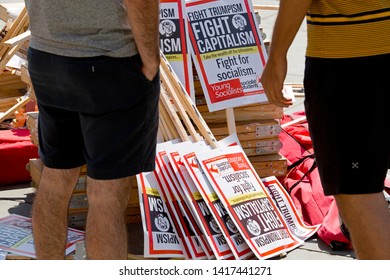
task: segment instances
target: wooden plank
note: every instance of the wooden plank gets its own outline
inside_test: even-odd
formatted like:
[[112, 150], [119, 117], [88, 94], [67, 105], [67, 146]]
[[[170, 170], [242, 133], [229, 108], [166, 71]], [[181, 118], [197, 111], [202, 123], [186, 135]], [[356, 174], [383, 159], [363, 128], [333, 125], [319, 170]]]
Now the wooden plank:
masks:
[[[176, 90], [169, 79], [169, 78], [166, 71], [161, 71], [161, 75], [162, 85], [166, 87], [167, 91], [171, 97], [174, 104], [184, 124], [193, 140], [197, 142], [201, 140], [201, 139], [195, 129], [189, 117], [186, 112], [185, 108], [182, 105], [177, 95]], [[186, 140], [182, 138], [183, 141], [188, 141], [189, 137], [187, 135]]]
[[236, 124], [235, 120], [234, 109], [232, 108], [227, 108], [225, 111], [227, 122], [228, 134], [231, 135], [235, 133], [236, 133]]
[[161, 100], [170, 117], [171, 120], [176, 128], [181, 140], [186, 141], [190, 140], [190, 139], [184, 127], [181, 122], [181, 121], [171, 103], [171, 101], [167, 95], [167, 94], [163, 88], [162, 88], [160, 96], [160, 100]]
[[191, 119], [195, 124], [203, 137], [211, 146], [215, 148], [219, 146], [217, 141], [212, 133], [203, 117], [197, 109], [195, 105], [178, 78], [173, 70], [170, 68], [169, 63], [162, 52], [160, 52], [161, 56], [161, 72], [165, 72], [170, 81], [172, 81], [173, 88], [177, 91], [177, 96], [180, 100], [180, 102], [183, 106]]
[[23, 8], [23, 9], [10, 28], [3, 39], [0, 43], [0, 73], [4, 71], [6, 65], [12, 57], [19, 50], [22, 45], [22, 44], [17, 45], [10, 47], [5, 45], [4, 42], [5, 42], [26, 31], [29, 23], [29, 19], [28, 17], [26, 8]]
[[[16, 76], [16, 79], [9, 79], [5, 81], [0, 81], [0, 98], [7, 97], [16, 96], [16, 95], [20, 96], [26, 93], [26, 89], [27, 87], [25, 83], [23, 82], [19, 76]], [[12, 92], [16, 92], [13, 95]], [[7, 95], [10, 94], [10, 91], [12, 95]]]
[[275, 167], [257, 168], [255, 163], [253, 166], [256, 172], [260, 177], [260, 178], [264, 178], [270, 176], [283, 177], [287, 175], [287, 168], [283, 167], [273, 166]]
[[280, 150], [282, 147], [282, 142], [280, 141], [278, 136], [273, 138], [259, 139], [253, 139], [242, 141], [240, 141], [241, 146], [244, 148], [258, 148], [269, 147], [273, 147], [278, 150]]
[[283, 129], [291, 125], [293, 125], [301, 122], [306, 121], [306, 116], [301, 116], [303, 117], [300, 117], [296, 119], [286, 123], [282, 124], [281, 126]]
[[[268, 120], [248, 121], [236, 121], [236, 134], [245, 133], [254, 133], [254, 139], [263, 138], [268, 138], [279, 134], [282, 130], [280, 125], [278, 121], [274, 119], [266, 119]], [[222, 135], [228, 135], [228, 130], [225, 123], [210, 123], [209, 126], [215, 136]]]
[[[21, 96], [15, 97], [15, 96], [13, 97], [1, 98], [0, 101], [0, 106], [4, 107], [8, 107], [7, 106], [11, 107], [16, 104], [18, 103], [18, 98]], [[10, 106], [8, 105], [12, 105]]]
[[160, 118], [161, 130], [164, 136], [164, 142], [167, 141], [175, 139], [180, 139], [180, 135], [177, 130], [175, 126], [170, 118], [169, 114], [166, 109], [163, 105], [161, 101], [160, 103]]
[[[252, 121], [254, 122], [259, 120], [276, 119], [282, 119], [283, 115], [283, 111], [282, 109], [275, 111], [268, 112], [250, 111], [247, 112], [238, 110], [235, 109], [235, 117], [236, 121]], [[226, 117], [223, 111], [213, 111], [215, 112], [203, 113], [202, 115], [205, 121], [209, 123], [217, 123], [226, 122]]]
[[7, 9], [5, 9], [7, 8], [2, 5], [4, 4], [1, 4], [0, 7], [0, 20], [4, 21], [2, 22], [7, 22], [9, 18]]
[[10, 39], [9, 39], [2, 44], [5, 46], [10, 47], [14, 47], [20, 45], [21, 45], [26, 41], [30, 39], [31, 35], [31, 34], [30, 30], [28, 30], [24, 32]]
[[[264, 104], [258, 103], [253, 103], [255, 104], [251, 104], [243, 106], [235, 107], [233, 111], [241, 113], [252, 112], [265, 112], [280, 111], [280, 107], [277, 106], [269, 103], [262, 103]], [[207, 105], [197, 105], [198, 110], [202, 113], [209, 113], [209, 111]], [[223, 113], [224, 110], [217, 110], [213, 112], [219, 112]]]
[[[170, 136], [167, 132], [168, 130], [164, 122], [163, 123], [161, 116], [159, 119], [158, 133], [157, 136], [157, 143], [162, 143], [168, 141]], [[160, 113], [161, 115], [161, 111], [160, 109]]]
[[274, 154], [262, 155], [250, 156], [248, 157], [254, 168], [260, 177], [266, 177], [271, 176], [282, 177], [287, 175], [287, 159], [279, 153]]
[[32, 87], [32, 83], [31, 81], [30, 74], [29, 74], [27, 65], [23, 64], [22, 63], [21, 70], [21, 75], [20, 77], [23, 82], [29, 86]]
[[276, 11], [279, 10], [279, 5], [253, 5], [255, 11], [258, 10], [272, 10]]
[[7, 111], [4, 113], [0, 114], [0, 123], [7, 119], [10, 116], [16, 111], [20, 108], [26, 105], [30, 100], [31, 99], [27, 96], [24, 96], [19, 99], [18, 103], [13, 106]]
[[8, 40], [16, 36], [25, 31], [24, 28], [27, 29], [28, 24], [29, 20], [28, 19], [27, 10], [24, 8], [12, 24], [11, 26], [4, 37], [0, 42], [0, 58], [2, 57], [5, 52], [3, 43]]
[[8, 109], [16, 104], [17, 104], [17, 100], [13, 101], [15, 102], [0, 103], [0, 112], [3, 112], [8, 110]]
[[[12, 71], [4, 71], [4, 72], [0, 74], [0, 86], [8, 85], [18, 83], [16, 84], [23, 85], [25, 88], [25, 84], [21, 79], [21, 75], [20, 77], [21, 72], [14, 70]], [[0, 89], [0, 98], [4, 96], [4, 95]]]
[[279, 153], [276, 154], [268, 155], [254, 156], [250, 157], [250, 159], [252, 163], [261, 162], [277, 162], [281, 160], [287, 160], [284, 156]]
[[[256, 133], [252, 132], [244, 132], [242, 133], [238, 133], [236, 134], [240, 142], [249, 141], [259, 141], [263, 140], [267, 138], [271, 138], [273, 136], [263, 137], [259, 137], [258, 139]], [[224, 134], [222, 135], [216, 135], [216, 137], [219, 141], [220, 140], [228, 136], [228, 134]]]
[[30, 132], [30, 139], [33, 144], [37, 147], [39, 147], [38, 134], [38, 118], [39, 112], [26, 112], [27, 116], [26, 125]]
[[25, 6], [24, 2], [22, 3], [4, 3], [0, 5], [0, 20], [6, 22], [10, 19], [12, 20], [16, 19]]
[[0, 73], [4, 70], [7, 64], [15, 54], [16, 54], [20, 47], [20, 45], [16, 45], [16, 46], [9, 48], [6, 53], [5, 53], [1, 59], [0, 64]]
[[246, 154], [248, 157], [251, 156], [261, 155], [274, 154], [279, 153], [280, 149], [276, 146], [268, 146], [266, 147], [247, 148], [245, 148], [243, 149]]

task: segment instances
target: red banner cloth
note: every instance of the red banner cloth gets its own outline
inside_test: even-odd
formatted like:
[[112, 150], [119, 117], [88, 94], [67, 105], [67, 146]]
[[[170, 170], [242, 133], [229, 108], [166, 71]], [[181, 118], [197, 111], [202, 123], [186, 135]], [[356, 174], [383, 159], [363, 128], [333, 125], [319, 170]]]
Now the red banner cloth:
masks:
[[26, 128], [17, 128], [19, 129], [4, 130], [0, 130], [0, 186], [29, 182], [31, 179], [30, 172], [25, 168], [30, 158], [38, 158], [38, 148], [30, 141], [30, 131]]

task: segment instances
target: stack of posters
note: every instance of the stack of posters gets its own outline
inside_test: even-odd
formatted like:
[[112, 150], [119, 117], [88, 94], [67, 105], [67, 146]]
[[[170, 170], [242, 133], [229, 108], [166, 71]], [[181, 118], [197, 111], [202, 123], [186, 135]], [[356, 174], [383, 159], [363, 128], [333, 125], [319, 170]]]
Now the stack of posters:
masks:
[[272, 176], [260, 179], [242, 148], [238, 143], [236, 134], [219, 141], [221, 148], [211, 148], [205, 142], [171, 141], [158, 144], [155, 171], [137, 175], [139, 186], [140, 206], [144, 232], [144, 257], [151, 258], [216, 259], [222, 260], [237, 259], [267, 259], [295, 249], [316, 232], [319, 226], [307, 226], [299, 215], [291, 199], [276, 177]]
[[[32, 231], [32, 227], [31, 218], [26, 217], [14, 214], [9, 215], [0, 219], [0, 251], [3, 250], [5, 252], [13, 254], [19, 256], [23, 256], [29, 258], [36, 258], [34, 245]], [[76, 243], [84, 240], [84, 232], [73, 228], [68, 228], [68, 237], [65, 254], [66, 256], [70, 254], [74, 251], [76, 247]], [[1, 256], [2, 252], [0, 252]]]
[[[272, 167], [275, 161], [282, 160], [277, 152], [280, 147], [277, 137], [280, 127], [277, 119], [282, 117], [281, 109], [267, 103], [260, 81], [260, 76], [267, 57], [261, 38], [251, 2], [246, 0], [201, 0], [177, 1], [162, 1], [160, 8], [162, 17], [160, 35], [164, 35], [161, 42], [165, 56], [162, 62], [163, 107], [164, 139], [157, 146], [156, 167], [154, 171], [137, 175], [138, 188], [142, 222], [144, 233], [144, 258], [221, 259], [267, 259], [289, 251], [301, 245], [304, 240], [316, 232], [317, 227], [306, 227], [291, 202], [274, 190], [281, 187], [277, 184], [269, 190], [254, 168], [246, 153], [264, 156], [275, 155], [264, 164], [259, 160], [254, 161], [261, 169]], [[176, 71], [172, 65], [177, 57], [184, 64], [183, 44], [187, 42], [192, 57], [193, 69], [197, 74], [203, 91], [203, 103], [191, 97], [192, 103], [187, 100], [185, 73], [173, 75]], [[235, 133], [227, 136], [224, 126], [225, 118], [218, 112], [233, 107], [243, 114], [237, 114], [242, 136]], [[172, 39], [174, 30], [181, 34], [182, 14], [187, 24], [189, 40], [176, 39]], [[220, 125], [205, 127], [208, 116], [213, 116]], [[186, 117], [187, 112], [197, 127], [198, 136]], [[180, 40], [183, 46], [175, 48], [180, 54], [171, 52]], [[219, 133], [217, 141], [210, 128]], [[178, 82], [171, 83], [169, 74]], [[172, 33], [170, 39], [166, 36], [168, 31]], [[273, 176], [271, 182], [277, 182], [277, 178]], [[182, 65], [180, 69], [187, 69], [187, 65]], [[267, 150], [267, 145], [275, 148]]]

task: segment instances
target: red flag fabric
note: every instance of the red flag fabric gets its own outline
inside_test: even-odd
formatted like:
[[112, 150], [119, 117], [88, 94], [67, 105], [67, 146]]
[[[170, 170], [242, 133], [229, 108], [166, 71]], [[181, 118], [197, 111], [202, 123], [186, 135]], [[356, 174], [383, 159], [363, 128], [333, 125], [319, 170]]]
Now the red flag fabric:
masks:
[[[303, 121], [285, 127], [279, 135], [280, 140], [283, 144], [283, 148], [279, 151], [288, 161], [288, 174], [281, 182], [289, 193], [295, 205], [302, 215], [303, 220], [309, 225], [322, 224], [317, 233], [318, 237], [335, 250], [346, 249], [351, 249], [351, 243], [347, 236], [348, 235], [340, 218], [335, 200], [333, 196], [326, 196], [324, 195], [316, 164], [307, 122]], [[297, 112], [292, 115], [285, 115], [281, 121], [282, 125], [295, 119], [306, 115], [304, 112]]]
[[30, 141], [30, 131], [26, 128], [17, 128], [19, 129], [4, 130], [0, 130], [0, 186], [9, 185], [31, 181], [31, 177], [29, 171], [25, 168], [30, 158], [38, 158], [38, 148]]

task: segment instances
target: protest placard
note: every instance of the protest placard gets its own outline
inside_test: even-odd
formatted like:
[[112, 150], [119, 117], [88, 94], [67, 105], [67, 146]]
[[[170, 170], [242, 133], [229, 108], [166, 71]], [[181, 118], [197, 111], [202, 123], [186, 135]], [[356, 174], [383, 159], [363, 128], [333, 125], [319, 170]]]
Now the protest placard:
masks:
[[268, 194], [264, 186], [241, 147], [237, 145], [228, 147], [218, 148], [205, 152], [196, 152], [196, 157], [208, 180], [231, 217], [235, 225], [245, 240], [248, 245], [259, 259], [264, 259], [272, 257], [296, 248], [304, 242], [294, 236], [286, 224], [280, 212], [275, 204]]
[[315, 234], [320, 226], [320, 224], [311, 226], [305, 224], [301, 216], [298, 212], [290, 196], [275, 176], [269, 176], [271, 177], [262, 178], [262, 182], [263, 182], [269, 195], [274, 201], [282, 215], [292, 233], [301, 240], [305, 240]]
[[160, 0], [160, 21], [159, 25], [160, 39], [160, 50], [162, 51], [185, 88], [188, 94], [191, 96], [192, 100], [195, 100], [195, 96], [193, 75], [191, 55], [189, 49], [188, 26], [185, 17], [185, 0]]
[[212, 251], [209, 246], [186, 204], [178, 188], [178, 183], [171, 169], [167, 156], [166, 145], [170, 145], [170, 142], [157, 143], [156, 168], [156, 172], [159, 183], [159, 190], [166, 201], [172, 211], [172, 218], [177, 220], [178, 223], [183, 235], [183, 239], [187, 245], [190, 253], [188, 259], [210, 259], [214, 257]]
[[6, 260], [6, 259], [8, 252], [0, 249], [0, 262], [2, 260]]
[[[15, 214], [10, 215], [2, 218], [0, 218], [0, 249], [17, 255], [29, 257], [36, 258], [33, 236], [32, 231], [32, 222], [31, 218], [26, 217]], [[72, 253], [75, 249], [76, 242], [84, 240], [84, 233], [83, 231], [71, 228], [68, 228], [68, 233], [66, 247], [65, 251], [65, 255]]]
[[195, 154], [197, 152], [205, 152], [205, 148], [196, 148], [195, 146], [191, 146], [191, 150], [188, 146], [183, 149], [179, 149], [178, 151], [191, 178], [201, 195], [214, 218], [215, 222], [220, 228], [236, 259], [246, 259], [252, 257], [253, 253], [238, 230], [228, 212], [207, 179], [204, 173], [198, 164]]
[[191, 44], [191, 52], [196, 69], [199, 76], [209, 111], [213, 111], [267, 101], [260, 79], [267, 58], [267, 54], [260, 33], [251, 0], [188, 0], [186, 4], [186, 14], [189, 25], [189, 36]]
[[203, 233], [216, 259], [234, 259], [233, 254], [218, 224], [211, 213], [191, 178], [178, 152], [179, 148], [183, 149], [187, 147], [191, 149], [191, 145], [197, 148], [202, 148], [206, 149], [206, 145], [203, 141], [194, 143], [188, 142], [179, 143], [167, 148], [167, 156], [175, 173], [183, 193], [186, 202]]
[[185, 257], [184, 247], [182, 237], [178, 233], [176, 229], [177, 227], [171, 217], [167, 209], [166, 203], [161, 196], [157, 187], [158, 183], [156, 178], [154, 172], [145, 172], [136, 175], [139, 195], [140, 209], [144, 235], [144, 257], [149, 258], [153, 258], [164, 257], [168, 258], [172, 257], [181, 258]]

